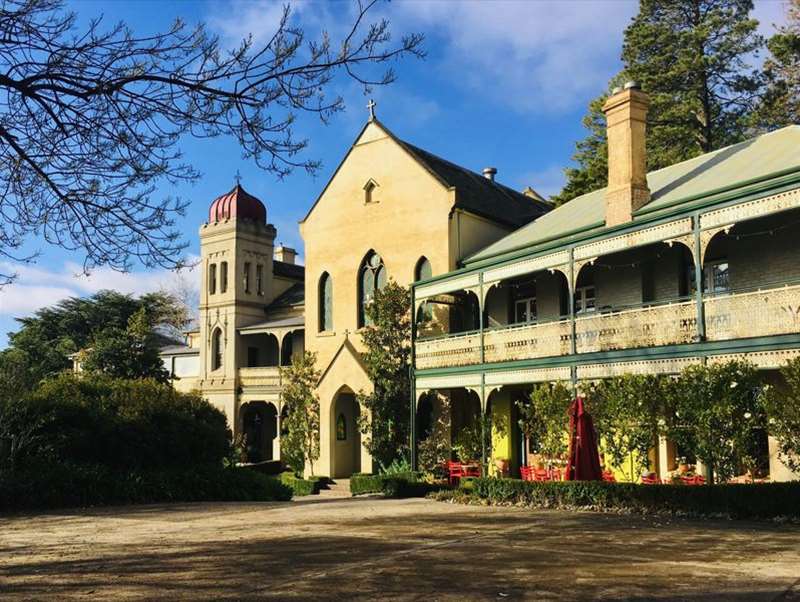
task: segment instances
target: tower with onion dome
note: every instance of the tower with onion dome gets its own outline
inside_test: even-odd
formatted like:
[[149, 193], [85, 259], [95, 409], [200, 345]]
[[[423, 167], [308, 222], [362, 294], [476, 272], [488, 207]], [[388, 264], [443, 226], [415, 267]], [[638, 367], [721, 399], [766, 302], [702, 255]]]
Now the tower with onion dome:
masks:
[[215, 199], [210, 206], [208, 220], [200, 229], [202, 269], [200, 301], [200, 382], [204, 394], [219, 407], [223, 407], [232, 424], [236, 416], [237, 367], [244, 365], [243, 356], [248, 351], [240, 341], [239, 329], [264, 321], [265, 307], [276, 297], [273, 285], [273, 258], [276, 229], [268, 223], [266, 207], [260, 200], [248, 193], [238, 183], [231, 191]]

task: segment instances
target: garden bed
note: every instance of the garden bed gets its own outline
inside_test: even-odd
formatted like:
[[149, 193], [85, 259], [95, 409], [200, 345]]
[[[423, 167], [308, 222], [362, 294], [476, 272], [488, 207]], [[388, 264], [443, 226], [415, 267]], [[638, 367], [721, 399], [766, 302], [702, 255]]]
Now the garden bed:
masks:
[[442, 493], [436, 498], [468, 503], [472, 502], [501, 505], [516, 505], [537, 508], [586, 509], [605, 511], [624, 511], [644, 513], [666, 513], [691, 516], [721, 516], [739, 519], [753, 518], [764, 519], [785, 518], [800, 519], [800, 481], [783, 483], [706, 485], [702, 486], [648, 485], [586, 481], [560, 482], [531, 482], [513, 479], [479, 478], [471, 481], [471, 489]]
[[372, 494], [382, 494], [386, 497], [397, 498], [424, 497], [429, 493], [441, 490], [442, 486], [421, 480], [419, 473], [413, 472], [377, 475], [359, 473], [351, 476], [350, 481], [350, 490], [353, 495]]

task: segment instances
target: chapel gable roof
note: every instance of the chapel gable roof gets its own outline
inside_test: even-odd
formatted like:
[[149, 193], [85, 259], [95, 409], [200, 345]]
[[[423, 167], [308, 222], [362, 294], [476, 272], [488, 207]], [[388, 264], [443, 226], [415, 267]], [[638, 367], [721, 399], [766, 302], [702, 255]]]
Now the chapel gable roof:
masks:
[[455, 190], [455, 207], [513, 228], [519, 227], [529, 223], [550, 210], [552, 205], [540, 199], [519, 192], [400, 139], [378, 120], [374, 119], [367, 122], [314, 203], [303, 221], [309, 217], [333, 180], [366, 130], [371, 124], [376, 126], [403, 149], [422, 167], [444, 186]]

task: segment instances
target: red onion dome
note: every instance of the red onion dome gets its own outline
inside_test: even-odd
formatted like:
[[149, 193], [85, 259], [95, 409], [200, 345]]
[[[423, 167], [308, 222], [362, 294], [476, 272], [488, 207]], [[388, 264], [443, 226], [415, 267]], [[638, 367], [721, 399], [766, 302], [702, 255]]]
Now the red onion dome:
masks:
[[249, 194], [238, 183], [231, 191], [215, 199], [211, 205], [209, 211], [209, 223], [222, 221], [234, 218], [250, 220], [262, 224], [266, 224], [266, 207], [259, 199]]

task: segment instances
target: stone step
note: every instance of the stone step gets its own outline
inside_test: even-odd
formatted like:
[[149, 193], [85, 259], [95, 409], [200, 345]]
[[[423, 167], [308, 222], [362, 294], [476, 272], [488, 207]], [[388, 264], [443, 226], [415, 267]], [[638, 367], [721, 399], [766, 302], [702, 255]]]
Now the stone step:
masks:
[[348, 479], [340, 479], [335, 482], [330, 483], [326, 489], [321, 489], [319, 493], [320, 497], [327, 497], [336, 498], [351, 497]]

